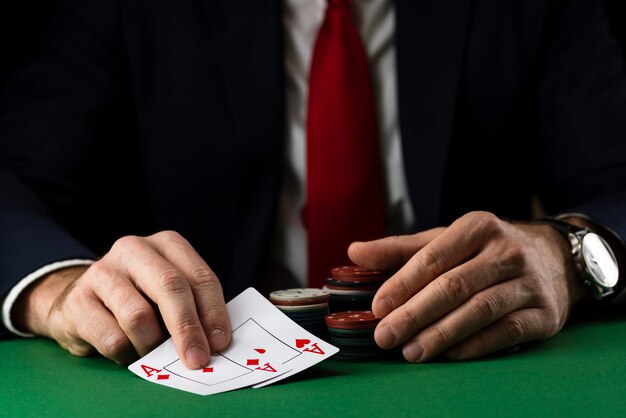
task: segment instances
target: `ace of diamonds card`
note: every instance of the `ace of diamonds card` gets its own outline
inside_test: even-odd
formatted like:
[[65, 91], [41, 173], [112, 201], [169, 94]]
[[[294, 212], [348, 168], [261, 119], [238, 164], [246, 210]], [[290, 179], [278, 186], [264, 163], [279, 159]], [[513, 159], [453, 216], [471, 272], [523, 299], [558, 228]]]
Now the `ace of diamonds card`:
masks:
[[129, 366], [129, 369], [139, 376], [155, 383], [203, 395], [208, 395], [250, 386], [261, 387], [281, 380], [314, 365], [340, 350], [306, 331], [288, 318], [253, 288], [249, 288], [228, 303], [227, 307], [233, 329], [233, 335], [229, 348], [212, 356], [208, 365], [202, 369], [188, 370], [177, 356], [171, 338], [141, 359]]

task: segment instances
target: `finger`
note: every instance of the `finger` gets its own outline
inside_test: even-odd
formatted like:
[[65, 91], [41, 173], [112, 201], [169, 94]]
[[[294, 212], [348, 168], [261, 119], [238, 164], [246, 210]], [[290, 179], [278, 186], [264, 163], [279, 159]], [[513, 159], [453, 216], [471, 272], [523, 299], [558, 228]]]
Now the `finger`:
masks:
[[410, 235], [392, 236], [376, 240], [365, 242], [354, 242], [349, 246], [348, 251], [349, 258], [356, 264], [363, 267], [374, 270], [397, 270], [402, 266], [418, 251], [443, 232], [446, 228], [437, 228]]
[[452, 359], [473, 359], [508, 348], [513, 347], [524, 342], [548, 339], [559, 330], [555, 322], [546, 317], [546, 312], [538, 308], [533, 308], [513, 312], [503, 317], [493, 324], [457, 344], [445, 352], [446, 356]]
[[438, 276], [464, 262], [477, 252], [498, 230], [500, 221], [493, 215], [481, 214], [477, 215], [473, 214], [465, 216], [456, 221], [437, 237], [414, 255], [401, 269], [382, 285], [375, 295], [372, 306], [373, 313], [379, 317], [384, 317], [403, 304]]
[[206, 335], [198, 316], [193, 293], [186, 277], [182, 272], [166, 260], [142, 239], [135, 237], [126, 237], [117, 241], [111, 252], [138, 288], [157, 304], [166, 327], [171, 335], [178, 354], [187, 368], [196, 369], [204, 366], [208, 363], [210, 355], [209, 346]]
[[224, 299], [221, 285], [216, 275], [198, 254], [188, 241], [176, 233], [164, 232], [148, 238], [149, 241], [154, 242], [158, 252], [186, 275], [190, 283], [200, 320], [209, 340], [210, 350], [215, 351], [224, 350], [229, 345], [231, 336], [231, 325]]
[[533, 297], [529, 289], [518, 278], [489, 288], [475, 295], [460, 307], [430, 326], [426, 328], [417, 335], [406, 342], [403, 347], [403, 354], [406, 360], [412, 362], [423, 362], [431, 359], [458, 342], [481, 330], [508, 314], [528, 306]]
[[433, 323], [463, 304], [474, 295], [483, 290], [513, 276], [517, 271], [518, 266], [514, 263], [499, 263], [494, 265], [492, 252], [488, 251], [445, 273], [429, 284], [405, 303], [386, 316], [379, 324], [376, 330], [375, 337], [378, 344], [383, 348], [391, 348], [401, 344], [421, 330]]
[[85, 275], [85, 279], [92, 283], [92, 287], [96, 295], [114, 316], [121, 328], [128, 337], [136, 351], [141, 356], [146, 355], [164, 339], [162, 330], [153, 308], [139, 292], [128, 277], [123, 277], [122, 273], [111, 270], [100, 261], [95, 263]]
[[[68, 303], [71, 303], [76, 331], [79, 337], [93, 347], [101, 354], [119, 364], [127, 364], [137, 355], [130, 341], [125, 333], [120, 327], [114, 317], [95, 295], [88, 292], [82, 292], [82, 296], [78, 291], [68, 298]], [[79, 304], [74, 303], [78, 298], [82, 299], [83, 308], [75, 309]]]

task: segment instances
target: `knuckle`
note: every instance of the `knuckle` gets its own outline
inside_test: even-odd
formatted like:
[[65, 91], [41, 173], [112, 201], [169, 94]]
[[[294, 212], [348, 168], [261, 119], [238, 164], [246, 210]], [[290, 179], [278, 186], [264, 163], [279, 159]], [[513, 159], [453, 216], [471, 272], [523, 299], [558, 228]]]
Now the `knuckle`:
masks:
[[87, 344], [65, 343], [60, 345], [73, 355], [80, 357], [86, 357], [92, 355], [94, 352], [94, 348]]
[[449, 345], [454, 341], [451, 334], [445, 327], [436, 325], [431, 328], [431, 341], [433, 342], [435, 347], [439, 350]]
[[518, 267], [522, 267], [525, 265], [526, 257], [526, 253], [524, 247], [520, 242], [516, 241], [510, 241], [507, 245], [505, 249], [501, 251], [500, 259], [513, 266]]
[[112, 252], [125, 254], [124, 253], [135, 251], [143, 246], [143, 239], [140, 237], [132, 235], [128, 235], [118, 239], [114, 243], [111, 249]]
[[186, 241], [182, 236], [182, 235], [175, 231], [171, 230], [165, 230], [157, 233], [153, 235], [154, 238], [160, 240], [167, 242], [176, 242], [174, 243], [186, 242]]
[[[397, 296], [401, 300], [407, 300], [415, 294], [415, 291], [412, 291], [411, 287], [406, 280], [400, 279], [391, 279], [394, 281], [389, 283], [393, 285], [391, 292], [393, 295], [392, 297], [390, 293], [387, 297], [390, 297], [391, 300], [395, 300]], [[383, 297], [382, 293], [379, 297]]]
[[436, 292], [437, 292], [441, 300], [451, 305], [458, 305], [467, 298], [466, 286], [462, 277], [456, 274], [447, 274], [447, 275], [440, 277], [437, 282]]
[[140, 329], [144, 327], [148, 321], [152, 321], [152, 310], [146, 306], [143, 306], [143, 304], [137, 304], [136, 306], [128, 308], [126, 312], [123, 314], [125, 325], [130, 329]]
[[420, 256], [418, 259], [417, 270], [422, 269], [429, 274], [433, 275], [437, 274], [445, 269], [446, 261], [447, 258], [444, 252], [437, 248], [427, 247], [423, 251], [419, 252]]
[[73, 325], [68, 321], [63, 323], [59, 324], [51, 329], [51, 334], [52, 338], [58, 342], [60, 346], [67, 350], [71, 352], [70, 348], [78, 347], [85, 344], [83, 340], [79, 337]]
[[101, 259], [95, 262], [88, 268], [89, 274], [89, 276], [94, 276], [100, 278], [109, 274], [109, 269], [106, 262]]
[[212, 290], [221, 289], [220, 283], [217, 277], [213, 271], [209, 268], [199, 268], [191, 272], [191, 283], [195, 286], [201, 286], [202, 288], [206, 288], [206, 290]]
[[502, 231], [503, 223], [501, 219], [494, 214], [490, 212], [482, 211], [476, 211], [471, 213], [471, 221], [479, 228], [488, 231], [492, 231], [496, 233]]
[[524, 337], [525, 333], [525, 325], [523, 321], [513, 316], [509, 316], [502, 319], [502, 326], [504, 330], [512, 342], [516, 344], [522, 341]]
[[127, 353], [131, 345], [129, 340], [125, 334], [121, 332], [116, 332], [108, 337], [104, 342], [103, 340], [102, 346], [99, 351], [104, 356], [112, 359], [120, 357]]
[[209, 305], [201, 308], [200, 312], [199, 312], [202, 317], [209, 321], [209, 323], [214, 325], [209, 326], [217, 325], [221, 326], [223, 321], [227, 316], [227, 312], [224, 305], [216, 304], [212, 305]]
[[407, 309], [403, 309], [399, 311], [400, 314], [398, 319], [401, 325], [399, 329], [407, 331], [405, 332], [411, 335], [421, 328], [421, 320], [416, 314], [413, 310]]
[[542, 301], [545, 299], [545, 286], [544, 281], [541, 275], [537, 274], [526, 274], [523, 281], [524, 289], [531, 294], [537, 296], [535, 297]]
[[188, 288], [188, 283], [186, 279], [179, 271], [175, 270], [164, 270], [160, 275], [158, 279], [158, 284], [161, 290], [166, 293], [171, 294], [178, 294], [186, 292]]
[[497, 319], [499, 315], [500, 305], [498, 301], [492, 296], [475, 296], [470, 303], [471, 308], [475, 313], [478, 318], [486, 320], [490, 323]]
[[542, 317], [543, 326], [540, 328], [544, 330], [543, 331], [540, 336], [540, 338], [545, 339], [549, 338], [558, 333], [561, 329], [565, 321], [561, 319], [560, 315], [556, 312], [552, 310], [548, 309], [544, 309], [544, 313]]
[[193, 336], [201, 334], [204, 331], [201, 325], [196, 319], [189, 316], [180, 316], [174, 320], [174, 325], [179, 334], [189, 336]]

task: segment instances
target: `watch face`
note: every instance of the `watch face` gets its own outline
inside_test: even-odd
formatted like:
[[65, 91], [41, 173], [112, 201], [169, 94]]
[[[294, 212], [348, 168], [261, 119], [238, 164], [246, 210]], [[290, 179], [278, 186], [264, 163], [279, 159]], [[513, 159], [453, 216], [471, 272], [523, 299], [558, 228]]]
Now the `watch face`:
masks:
[[588, 233], [583, 237], [582, 244], [582, 254], [587, 267], [596, 283], [601, 286], [608, 289], [613, 288], [618, 282], [619, 273], [617, 263], [614, 256], [607, 243], [598, 235], [594, 233]]

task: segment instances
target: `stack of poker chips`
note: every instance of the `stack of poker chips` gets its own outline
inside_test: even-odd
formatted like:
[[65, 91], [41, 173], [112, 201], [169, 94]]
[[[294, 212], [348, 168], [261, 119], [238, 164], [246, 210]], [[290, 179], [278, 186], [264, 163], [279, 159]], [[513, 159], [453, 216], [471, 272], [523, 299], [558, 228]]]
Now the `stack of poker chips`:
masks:
[[270, 295], [270, 301], [287, 316], [303, 328], [313, 334], [320, 338], [326, 339], [326, 325], [324, 319], [328, 312], [328, 305], [330, 297], [330, 293], [324, 289], [306, 288], [298, 288], [274, 291]]
[[331, 277], [326, 279], [326, 284], [323, 288], [330, 293], [330, 312], [337, 312], [361, 310], [370, 310], [372, 306], [372, 301], [376, 292], [380, 287], [390, 276], [390, 272], [386, 271], [369, 270], [356, 266], [344, 266], [331, 269]]
[[379, 359], [387, 355], [387, 352], [376, 345], [374, 338], [374, 331], [380, 319], [376, 318], [371, 311], [348, 311], [328, 314], [325, 318], [331, 343], [341, 350], [333, 356], [334, 359], [350, 361], [362, 361]]

